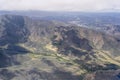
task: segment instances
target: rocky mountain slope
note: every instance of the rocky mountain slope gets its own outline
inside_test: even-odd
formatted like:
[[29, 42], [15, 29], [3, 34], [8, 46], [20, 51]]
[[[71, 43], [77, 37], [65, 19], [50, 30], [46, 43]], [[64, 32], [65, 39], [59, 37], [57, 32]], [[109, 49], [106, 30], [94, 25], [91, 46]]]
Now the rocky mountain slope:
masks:
[[[120, 57], [120, 41], [114, 37], [105, 33], [86, 28], [70, 25], [71, 24], [68, 25], [62, 22], [52, 21], [33, 19], [24, 16], [12, 15], [1, 15], [0, 18], [0, 79], [5, 80], [42, 80], [95, 80], [120, 80], [119, 74], [120, 62], [119, 55]], [[108, 74], [103, 77], [100, 77], [106, 73], [108, 73]]]

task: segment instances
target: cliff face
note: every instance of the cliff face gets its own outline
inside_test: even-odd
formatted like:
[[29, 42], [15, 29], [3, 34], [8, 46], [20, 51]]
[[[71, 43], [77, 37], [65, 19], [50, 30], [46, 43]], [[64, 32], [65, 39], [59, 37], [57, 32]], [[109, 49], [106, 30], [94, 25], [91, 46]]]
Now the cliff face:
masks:
[[[7, 80], [18, 80], [23, 77], [23, 80], [27, 80], [27, 79], [31, 80], [35, 79], [37, 80], [41, 79], [52, 80], [65, 80], [69, 78], [72, 80], [76, 80], [81, 79], [85, 76], [85, 80], [87, 80], [89, 76], [85, 74], [89, 72], [93, 73], [91, 75], [96, 75], [96, 78], [90, 80], [98, 80], [101, 74], [102, 75], [99, 71], [97, 75], [97, 71], [102, 70], [104, 71], [113, 69], [115, 72], [119, 69], [120, 63], [119, 64], [120, 48], [120, 42], [114, 37], [91, 29], [83, 28], [76, 26], [67, 25], [67, 26], [63, 23], [52, 21], [33, 20], [27, 17], [12, 15], [2, 15], [4, 16], [0, 16], [0, 69], [0, 79]], [[5, 75], [10, 74], [10, 77]], [[116, 72], [115, 76], [119, 74], [117, 73]], [[27, 75], [24, 78], [23, 75]], [[115, 78], [119, 80], [119, 77]], [[19, 75], [18, 77], [16, 76]], [[112, 76], [114, 75], [109, 75]]]

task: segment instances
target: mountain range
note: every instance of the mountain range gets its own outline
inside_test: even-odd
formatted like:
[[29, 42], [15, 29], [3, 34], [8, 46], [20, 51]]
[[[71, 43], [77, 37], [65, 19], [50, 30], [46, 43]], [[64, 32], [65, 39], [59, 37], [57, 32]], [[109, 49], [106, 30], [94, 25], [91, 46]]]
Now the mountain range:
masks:
[[[120, 27], [119, 20], [120, 18], [118, 13], [64, 13], [44, 12], [40, 14], [39, 13], [38, 11], [38, 15], [32, 15], [33, 13], [14, 12], [3, 12], [0, 16], [0, 79], [3, 80], [120, 80], [120, 58], [119, 60], [120, 54]], [[58, 16], [54, 16], [55, 13]]]

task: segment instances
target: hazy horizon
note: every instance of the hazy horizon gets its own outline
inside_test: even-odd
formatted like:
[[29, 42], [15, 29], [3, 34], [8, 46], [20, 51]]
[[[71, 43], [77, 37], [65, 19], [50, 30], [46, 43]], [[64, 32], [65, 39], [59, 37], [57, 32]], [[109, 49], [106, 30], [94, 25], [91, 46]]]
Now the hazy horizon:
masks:
[[75, 11], [79, 12], [77, 11], [82, 12], [113, 12], [111, 11], [115, 12], [119, 12], [120, 10], [120, 1], [118, 0], [113, 0], [115, 1], [111, 0], [58, 0], [60, 1], [52, 0], [11, 0], [13, 1], [5, 0], [0, 0], [0, 10], [12, 11], [15, 10], [19, 11], [22, 10], [27, 11], [25, 10], [30, 10], [45, 11]]

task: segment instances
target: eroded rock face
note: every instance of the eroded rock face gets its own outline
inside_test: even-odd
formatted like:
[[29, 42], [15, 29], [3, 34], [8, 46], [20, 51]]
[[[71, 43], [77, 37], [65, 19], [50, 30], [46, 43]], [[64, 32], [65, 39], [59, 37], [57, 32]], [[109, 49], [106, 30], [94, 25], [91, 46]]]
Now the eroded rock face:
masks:
[[87, 54], [88, 53], [82, 52], [82, 50], [91, 51], [92, 50], [92, 46], [90, 46], [90, 44], [88, 40], [84, 38], [80, 37], [79, 32], [78, 30], [73, 27], [66, 27], [60, 26], [62, 27], [58, 27], [56, 30], [56, 33], [52, 39], [52, 42], [54, 46], [57, 46], [58, 50], [59, 53], [63, 53], [63, 54], [67, 55], [71, 54], [72, 56], [72, 54], [78, 56]]

